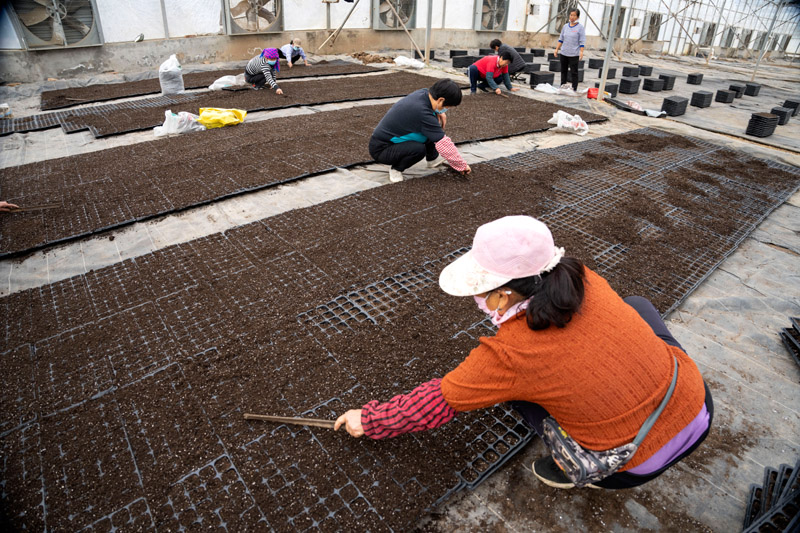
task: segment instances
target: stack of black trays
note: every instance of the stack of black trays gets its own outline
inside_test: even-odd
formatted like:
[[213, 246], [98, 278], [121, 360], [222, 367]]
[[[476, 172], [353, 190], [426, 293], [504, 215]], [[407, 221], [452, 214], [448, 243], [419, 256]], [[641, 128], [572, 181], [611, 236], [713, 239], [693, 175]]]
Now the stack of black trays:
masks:
[[623, 77], [620, 81], [619, 88], [619, 92], [625, 94], [635, 94], [638, 92], [641, 81], [641, 79], [637, 77]]
[[[607, 74], [607, 79], [615, 79], [616, 75], [616, 68], [609, 68]], [[598, 77], [602, 77], [602, 69], [601, 67], [598, 71]]]
[[521, 53], [520, 56], [525, 62], [533, 62], [534, 60], [534, 55], [530, 53]]
[[729, 90], [734, 91], [735, 91], [735, 98], [741, 98], [744, 93], [746, 86], [743, 84], [734, 83], [729, 86]]
[[468, 55], [468, 51], [466, 50], [450, 50], [449, 52], [451, 57]]
[[718, 90], [716, 94], [715, 101], [723, 103], [733, 103], [735, 96], [735, 91], [731, 90]]
[[[423, 55], [420, 55], [415, 49], [414, 51], [414, 58], [417, 59], [423, 59], [424, 57], [424, 52], [423, 50]], [[434, 59], [435, 53], [434, 49], [430, 49], [429, 52], [430, 56], [429, 59]]]
[[779, 118], [778, 116], [770, 113], [753, 113], [746, 129], [746, 134], [749, 135], [759, 137], [767, 137], [773, 134], [778, 124]]
[[782, 107], [778, 106], [771, 109], [770, 113], [778, 116], [779, 120], [778, 125], [784, 125], [788, 123], [790, 118], [793, 114], [793, 108]]
[[714, 95], [711, 91], [698, 91], [693, 93], [691, 99], [690, 104], [696, 107], [705, 108], [710, 106]]
[[637, 66], [624, 66], [623, 69], [622, 76], [625, 77], [638, 77], [639, 75], [639, 67]]
[[557, 59], [554, 54], [555, 53], [547, 53], [547, 57], [548, 61], [553, 61], [551, 60]]
[[666, 112], [668, 116], [679, 116], [685, 114], [689, 100], [687, 98], [678, 96], [672, 96], [664, 99], [661, 110]]
[[653, 67], [651, 66], [643, 66], [641, 65], [637, 68], [639, 68], [639, 75], [645, 77], [650, 76], [652, 75]]
[[459, 55], [452, 58], [452, 66], [456, 68], [464, 67], [468, 67], [480, 58], [474, 56], [466, 55]]
[[593, 68], [595, 69], [602, 68], [604, 63], [603, 59], [594, 58], [590, 58], [589, 61], [589, 68]]
[[[614, 83], [606, 83], [604, 90], [609, 93], [610, 93], [611, 97], [613, 98], [617, 96], [618, 88], [618, 84]], [[600, 84], [600, 82], [595, 82], [595, 87], [599, 88]]]
[[664, 80], [660, 79], [650, 78], [644, 78], [643, 89], [649, 91], [655, 92], [659, 92], [663, 90], [664, 84]]
[[520, 53], [525, 53], [526, 51], [526, 47], [514, 47], [515, 50]]
[[483, 49], [479, 49], [479, 55], [482, 56], [491, 55], [495, 55], [495, 51], [492, 49], [491, 48], [489, 49], [481, 48]]
[[547, 83], [552, 85], [554, 81], [554, 74], [551, 72], [532, 72], [530, 82], [531, 87], [534, 87], [539, 84], [543, 83]]
[[703, 78], [703, 74], [701, 73], [692, 73], [687, 76], [687, 84], [697, 85], [701, 85], [702, 83]]
[[[584, 70], [579, 68], [578, 73], [578, 81], [579, 83], [584, 81]], [[568, 71], [567, 80], [570, 84], [573, 80], [572, 79], [572, 71]]]
[[746, 83], [745, 94], [745, 95], [752, 96], [757, 96], [759, 93], [761, 86], [760, 84], [756, 83]]
[[526, 63], [526, 64], [523, 70], [524, 73], [529, 73], [536, 72], [540, 71], [541, 65], [542, 64], [532, 63]]
[[797, 532], [800, 527], [800, 459], [794, 465], [786, 464], [781, 464], [777, 468], [768, 466], [764, 470], [762, 485], [751, 484], [744, 519], [742, 533], [782, 532], [787, 533]]
[[578, 63], [578, 69], [584, 69], [585, 67], [585, 60], [579, 60]]
[[672, 90], [675, 84], [676, 76], [668, 74], [659, 74], [659, 79], [664, 80], [663, 90]]
[[561, 64], [560, 60], [554, 59], [555, 60], [550, 60], [549, 65], [549, 71], [552, 72], [561, 72]]
[[535, 57], [544, 57], [546, 53], [545, 49], [531, 48], [531, 54], [532, 52]]
[[793, 116], [796, 116], [800, 107], [800, 99], [788, 99], [784, 101], [783, 107], [792, 108], [793, 110]]

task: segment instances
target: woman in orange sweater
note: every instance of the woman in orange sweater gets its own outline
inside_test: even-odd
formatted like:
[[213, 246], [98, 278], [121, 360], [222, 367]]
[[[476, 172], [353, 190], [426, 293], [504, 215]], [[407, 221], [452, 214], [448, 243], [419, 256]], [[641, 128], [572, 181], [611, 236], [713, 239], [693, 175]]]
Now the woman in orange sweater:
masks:
[[[604, 279], [554, 245], [550, 231], [542, 222], [527, 216], [511, 216], [485, 224], [477, 230], [471, 250], [443, 270], [438, 281], [445, 292], [458, 296], [471, 296], [499, 329], [495, 337], [482, 337], [479, 344], [459, 366], [440, 379], [434, 379], [385, 403], [374, 401], [339, 416], [335, 429], [344, 426], [351, 435], [379, 439], [438, 427], [463, 412], [509, 401], [541, 437], [544, 420], [550, 415], [583, 450], [606, 451], [631, 443], [650, 415], [666, 402], [662, 412], [631, 458], [615, 472], [590, 486], [613, 489], [634, 487], [651, 480], [692, 452], [707, 436], [713, 416], [712, 398], [695, 364], [681, 348], [649, 301], [640, 297], [620, 298]], [[533, 473], [546, 484], [564, 489], [576, 486], [549, 455], [533, 462]]]

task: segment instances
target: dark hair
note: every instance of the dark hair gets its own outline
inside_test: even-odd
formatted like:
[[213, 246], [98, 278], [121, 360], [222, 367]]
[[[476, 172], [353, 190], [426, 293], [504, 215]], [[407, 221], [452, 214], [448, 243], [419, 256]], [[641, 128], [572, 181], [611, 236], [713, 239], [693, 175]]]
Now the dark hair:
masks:
[[504, 51], [500, 56], [501, 59], [511, 61], [513, 60], [513, 58], [512, 54], [508, 51]]
[[527, 326], [533, 331], [546, 329], [553, 325], [560, 328], [565, 327], [575, 313], [579, 310], [584, 298], [584, 289], [585, 269], [581, 261], [572, 257], [563, 257], [553, 270], [540, 276], [533, 276], [511, 280], [502, 286], [515, 291], [524, 297], [531, 299], [526, 311]]
[[570, 14], [574, 12], [576, 13], [576, 17], [579, 18], [580, 16], [580, 10], [576, 8], [574, 8], [569, 10], [568, 14]]
[[502, 43], [499, 39], [495, 39], [490, 42], [490, 48], [493, 49], [494, 49], [502, 45]]
[[462, 102], [462, 94], [461, 90], [453, 80], [449, 79], [441, 79], [429, 88], [429, 93], [434, 100], [444, 97], [444, 105], [452, 107], [457, 106]]

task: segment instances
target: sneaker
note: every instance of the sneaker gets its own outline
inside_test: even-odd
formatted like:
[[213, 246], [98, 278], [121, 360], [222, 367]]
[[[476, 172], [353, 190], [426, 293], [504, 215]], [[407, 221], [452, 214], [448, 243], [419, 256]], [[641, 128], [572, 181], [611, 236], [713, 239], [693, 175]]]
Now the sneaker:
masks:
[[562, 489], [569, 489], [575, 486], [573, 482], [568, 478], [554, 461], [550, 455], [536, 460], [532, 465], [533, 474], [544, 483], [549, 486]]
[[[575, 487], [575, 484], [568, 478], [554, 461], [550, 455], [536, 460], [532, 465], [533, 474], [544, 483], [555, 488], [568, 489]], [[586, 487], [594, 489], [601, 489], [603, 488], [589, 483]]]
[[439, 166], [446, 162], [446, 159], [441, 156], [439, 156], [435, 159], [430, 161], [427, 161], [427, 167], [430, 168], [434, 168]]
[[389, 174], [389, 180], [392, 182], [402, 182], [404, 178], [402, 172], [398, 170], [391, 168], [390, 167]]

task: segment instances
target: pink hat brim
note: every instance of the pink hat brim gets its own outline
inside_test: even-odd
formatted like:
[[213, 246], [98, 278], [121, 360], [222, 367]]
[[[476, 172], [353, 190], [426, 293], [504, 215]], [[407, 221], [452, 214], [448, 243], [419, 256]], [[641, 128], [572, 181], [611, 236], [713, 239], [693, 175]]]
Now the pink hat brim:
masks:
[[439, 284], [443, 291], [454, 296], [471, 296], [484, 293], [497, 288], [511, 280], [512, 278], [500, 276], [486, 270], [477, 263], [471, 251], [469, 251], [442, 270], [439, 277]]

